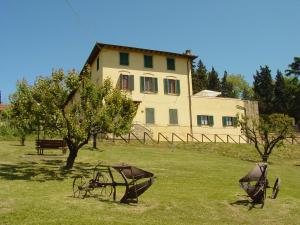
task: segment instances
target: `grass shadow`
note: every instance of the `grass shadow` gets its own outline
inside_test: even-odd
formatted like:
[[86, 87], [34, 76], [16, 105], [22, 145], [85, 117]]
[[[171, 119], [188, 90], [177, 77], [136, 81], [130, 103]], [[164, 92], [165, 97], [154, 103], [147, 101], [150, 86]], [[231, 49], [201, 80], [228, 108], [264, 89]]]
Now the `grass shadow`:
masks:
[[8, 180], [16, 180], [37, 181], [42, 182], [49, 181], [53, 180], [62, 181], [67, 178], [71, 178], [75, 177], [79, 175], [83, 175], [87, 177], [91, 176], [92, 172], [93, 165], [89, 163], [85, 163], [79, 162], [74, 164], [73, 170], [64, 170], [63, 168], [65, 161], [60, 159], [53, 159], [55, 160], [47, 159], [43, 159], [38, 162], [31, 161], [25, 162], [20, 162], [16, 164], [0, 164], [0, 178]]
[[[244, 200], [238, 200], [234, 202], [230, 203], [230, 205], [235, 205], [248, 207], [248, 209], [249, 211], [253, 209], [253, 208], [257, 208], [256, 205], [258, 204], [256, 204], [251, 201], [247, 199], [242, 199]], [[262, 208], [261, 206], [260, 209]]]

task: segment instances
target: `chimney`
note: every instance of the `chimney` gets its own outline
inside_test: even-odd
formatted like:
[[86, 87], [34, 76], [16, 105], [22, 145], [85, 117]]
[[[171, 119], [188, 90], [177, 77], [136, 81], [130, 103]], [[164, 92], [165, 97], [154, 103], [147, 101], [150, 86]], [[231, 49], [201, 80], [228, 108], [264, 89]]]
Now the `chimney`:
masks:
[[186, 50], [185, 53], [187, 55], [192, 55], [192, 54], [191, 50]]

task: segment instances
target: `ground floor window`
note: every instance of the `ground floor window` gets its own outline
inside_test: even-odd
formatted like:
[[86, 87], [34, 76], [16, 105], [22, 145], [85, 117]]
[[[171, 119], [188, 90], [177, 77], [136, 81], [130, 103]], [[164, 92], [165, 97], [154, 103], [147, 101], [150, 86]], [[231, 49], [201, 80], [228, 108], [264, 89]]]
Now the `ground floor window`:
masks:
[[146, 124], [153, 124], [155, 123], [155, 119], [154, 108], [147, 108], [145, 109], [146, 119]]
[[214, 124], [213, 116], [207, 115], [197, 115], [197, 125], [200, 126], [213, 126]]
[[169, 124], [172, 125], [177, 125], [178, 123], [178, 114], [177, 109], [169, 109]]
[[236, 127], [237, 125], [237, 117], [235, 117], [223, 116], [222, 118], [223, 126], [226, 127], [231, 126]]

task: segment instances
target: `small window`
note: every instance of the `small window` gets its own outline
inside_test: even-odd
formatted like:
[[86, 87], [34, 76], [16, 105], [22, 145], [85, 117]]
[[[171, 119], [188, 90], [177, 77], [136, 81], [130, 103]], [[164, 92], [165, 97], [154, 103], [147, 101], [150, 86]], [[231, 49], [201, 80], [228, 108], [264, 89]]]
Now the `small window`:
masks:
[[213, 116], [205, 115], [197, 115], [197, 125], [200, 126], [213, 126], [214, 124]]
[[153, 57], [149, 55], [144, 55], [144, 67], [147, 68], [153, 68]]
[[128, 66], [129, 64], [129, 54], [128, 53], [120, 52], [120, 65], [124, 65]]
[[149, 77], [140, 77], [140, 89], [141, 93], [157, 93], [158, 91], [158, 89], [157, 78]]
[[177, 125], [178, 123], [178, 116], [177, 109], [169, 109], [169, 124], [172, 125]]
[[167, 69], [170, 70], [175, 70], [175, 59], [173, 58], [167, 58]]
[[126, 75], [122, 74], [121, 73], [119, 82], [120, 88], [121, 90], [125, 90], [130, 91], [134, 90], [134, 76], [132, 75]]
[[154, 124], [155, 122], [154, 112], [154, 108], [146, 108], [145, 112], [146, 111], [145, 115], [146, 113], [146, 124]]
[[97, 72], [99, 69], [99, 56], [97, 59]]
[[225, 127], [229, 127], [227, 126], [232, 127], [230, 126], [235, 127], [237, 126], [237, 117], [233, 117], [223, 116], [222, 118], [223, 126]]
[[180, 82], [179, 80], [171, 79], [164, 79], [164, 93], [167, 94], [180, 95]]

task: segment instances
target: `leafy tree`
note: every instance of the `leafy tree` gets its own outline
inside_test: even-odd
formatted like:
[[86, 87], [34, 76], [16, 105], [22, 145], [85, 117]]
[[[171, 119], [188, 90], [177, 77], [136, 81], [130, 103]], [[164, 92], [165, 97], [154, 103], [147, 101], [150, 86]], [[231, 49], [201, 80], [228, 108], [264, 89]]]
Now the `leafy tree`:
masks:
[[207, 89], [208, 84], [207, 75], [207, 70], [205, 66], [201, 60], [199, 60], [197, 67], [197, 68], [194, 72], [192, 77], [193, 89], [193, 93], [197, 93], [203, 90]]
[[256, 71], [256, 75], [254, 75], [254, 83], [253, 87], [254, 91], [254, 96], [257, 101], [258, 99], [259, 110], [261, 114], [270, 114], [273, 112], [273, 108], [274, 90], [274, 86], [272, 82], [271, 72], [268, 66], [262, 67], [261, 65], [260, 70], [261, 71]]
[[[227, 78], [227, 82], [231, 84], [233, 88], [232, 95], [232, 97], [237, 98], [242, 98], [243, 96], [243, 92], [246, 92], [246, 94], [250, 95], [252, 94], [251, 89], [249, 85], [243, 76], [239, 74], [235, 75], [236, 74], [229, 74]], [[250, 96], [249, 97], [250, 99]]]
[[[32, 88], [32, 98], [28, 98], [24, 101], [24, 105], [28, 105], [32, 99], [35, 110], [27, 112], [32, 118], [38, 118], [33, 124], [38, 124], [52, 136], [62, 136], [66, 142], [69, 149], [69, 154], [65, 168], [71, 169], [77, 156], [79, 149], [87, 143], [92, 135], [99, 131], [106, 132], [113, 132], [117, 134], [126, 133], [130, 130], [132, 121], [136, 111], [136, 107], [132, 100], [118, 90], [112, 88], [111, 80], [105, 80], [103, 86], [97, 87], [91, 80], [90, 70], [86, 67], [83, 71], [80, 76], [73, 70], [66, 74], [61, 70], [53, 71], [51, 77], [39, 77]], [[28, 115], [22, 111], [21, 116], [24, 117]]]
[[220, 86], [220, 82], [218, 77], [218, 73], [215, 70], [213, 66], [212, 69], [208, 74], [208, 87], [207, 85], [208, 90], [216, 91], [220, 91], [221, 90]]
[[254, 98], [254, 94], [253, 89], [249, 87], [250, 88], [244, 88], [242, 91], [241, 99], [242, 98], [244, 100], [253, 100]]
[[21, 137], [20, 138], [21, 145], [25, 145], [26, 136], [34, 131], [36, 127], [36, 119], [33, 115], [36, 108], [36, 105], [32, 95], [32, 89], [25, 80], [17, 82], [17, 89], [15, 93], [9, 97], [11, 105], [8, 114], [10, 123], [13, 128], [15, 128], [17, 136]]
[[228, 82], [227, 77], [228, 76], [227, 71], [224, 71], [224, 73], [221, 83], [221, 94], [222, 92], [221, 96], [224, 97], [230, 97], [234, 98], [235, 97], [233, 91], [233, 87], [232, 83]]
[[299, 76], [300, 74], [300, 57], [294, 57], [294, 62], [289, 65], [289, 69], [286, 70], [287, 74], [288, 75], [292, 75]]
[[287, 105], [288, 101], [286, 91], [284, 78], [282, 74], [278, 69], [275, 80], [274, 93], [274, 111], [278, 113], [282, 113], [287, 114], [288, 110]]
[[266, 115], [259, 117], [259, 119], [255, 118], [249, 119], [248, 117], [244, 117], [238, 121], [240, 126], [241, 126], [241, 130], [250, 141], [253, 142], [256, 150], [260, 156], [263, 162], [267, 162], [271, 153], [274, 149], [282, 144], [284, 139], [292, 136], [292, 120], [289, 116], [282, 114], [274, 114], [270, 115]]

